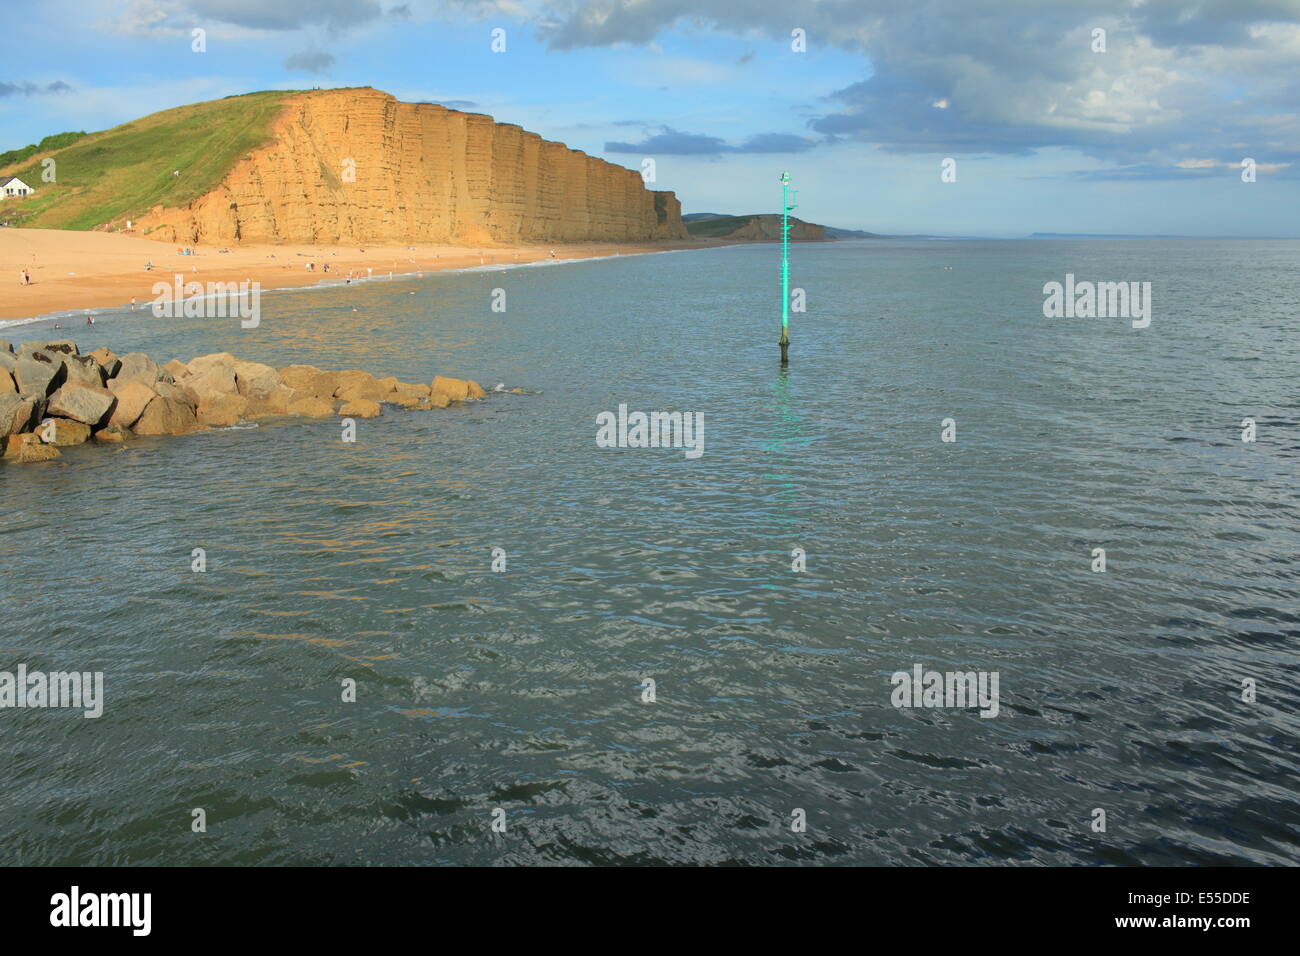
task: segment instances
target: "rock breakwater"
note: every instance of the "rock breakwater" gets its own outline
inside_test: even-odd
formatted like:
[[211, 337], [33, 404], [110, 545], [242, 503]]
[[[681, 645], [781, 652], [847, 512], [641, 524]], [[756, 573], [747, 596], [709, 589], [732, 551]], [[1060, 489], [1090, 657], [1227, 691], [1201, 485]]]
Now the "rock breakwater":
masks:
[[486, 393], [476, 382], [437, 375], [429, 385], [409, 383], [359, 370], [324, 370], [307, 364], [277, 368], [218, 352], [183, 362], [174, 359], [163, 364], [140, 352], [118, 356], [106, 347], [82, 355], [74, 340], [23, 343], [17, 348], [0, 339], [0, 437], [5, 461], [23, 463], [47, 461], [61, 457], [58, 449], [91, 441], [115, 445], [136, 436], [178, 435], [204, 429], [272, 418], [379, 417], [385, 404], [414, 409], [434, 409], [484, 398]]

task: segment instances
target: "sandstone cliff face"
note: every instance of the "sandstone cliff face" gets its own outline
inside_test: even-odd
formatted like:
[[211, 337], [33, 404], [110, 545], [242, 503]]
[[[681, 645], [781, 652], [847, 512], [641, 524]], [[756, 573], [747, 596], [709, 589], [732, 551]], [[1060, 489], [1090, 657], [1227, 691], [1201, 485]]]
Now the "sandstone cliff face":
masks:
[[223, 244], [242, 242], [381, 243], [417, 242], [467, 244], [577, 240], [643, 240], [687, 237], [674, 194], [647, 190], [639, 174], [483, 115], [459, 112], [435, 105], [403, 103], [378, 90], [314, 91], [287, 99], [272, 143], [241, 160], [219, 187], [182, 209], [156, 209], [139, 222], [150, 237], [172, 242]]

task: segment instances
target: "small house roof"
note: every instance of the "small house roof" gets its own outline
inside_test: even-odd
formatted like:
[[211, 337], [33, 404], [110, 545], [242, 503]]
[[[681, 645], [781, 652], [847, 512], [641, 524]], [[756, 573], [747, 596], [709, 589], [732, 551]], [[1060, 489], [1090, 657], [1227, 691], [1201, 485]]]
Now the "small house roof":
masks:
[[27, 184], [14, 175], [0, 180], [0, 187], [3, 187], [11, 183], [16, 182], [20, 183], [26, 187]]

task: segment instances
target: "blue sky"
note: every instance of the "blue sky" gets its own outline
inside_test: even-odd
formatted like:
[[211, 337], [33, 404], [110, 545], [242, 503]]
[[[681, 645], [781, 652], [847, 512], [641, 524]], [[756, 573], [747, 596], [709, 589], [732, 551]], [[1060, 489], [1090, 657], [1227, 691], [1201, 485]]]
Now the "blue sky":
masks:
[[[776, 4], [768, 0], [451, 0], [47, 0], [25, 6], [0, 41], [0, 149], [14, 148], [66, 129], [100, 130], [170, 106], [260, 89], [369, 85], [408, 100], [430, 100], [491, 115], [633, 169], [654, 158], [657, 188], [676, 190], [686, 212], [744, 213], [776, 210], [779, 172], [789, 168], [800, 191], [800, 214], [809, 220], [879, 232], [1012, 236], [1036, 232], [1300, 236], [1300, 0], [918, 0], [827, 0]], [[191, 52], [191, 29], [207, 30], [207, 52]], [[1256, 182], [1242, 183], [1240, 161], [1256, 160]], [[956, 182], [941, 182], [943, 159], [956, 160]], [[505, 29], [506, 52], [491, 51], [492, 29]], [[794, 29], [806, 31], [806, 53], [791, 50]], [[1106, 50], [1096, 51], [1095, 29], [1106, 30]]]

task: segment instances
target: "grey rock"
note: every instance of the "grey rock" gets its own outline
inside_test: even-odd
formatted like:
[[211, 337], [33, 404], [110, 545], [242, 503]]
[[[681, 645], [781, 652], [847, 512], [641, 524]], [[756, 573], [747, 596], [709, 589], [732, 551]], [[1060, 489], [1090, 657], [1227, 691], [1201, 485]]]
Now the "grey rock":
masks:
[[86, 355], [99, 364], [104, 370], [105, 377], [110, 379], [116, 375], [121, 365], [121, 361], [108, 347], [101, 347]]
[[133, 428], [134, 432], [139, 435], [161, 435], [182, 434], [198, 427], [195, 411], [189, 406], [159, 395], [150, 401]]
[[29, 430], [43, 411], [35, 401], [11, 394], [0, 395], [0, 438]]
[[66, 371], [62, 362], [54, 359], [48, 352], [37, 351], [22, 356], [17, 360], [13, 374], [20, 393], [24, 395], [37, 395], [43, 397], [50, 394], [63, 383]]
[[66, 384], [51, 396], [47, 409], [50, 414], [59, 417], [68, 418], [95, 427], [106, 419], [116, 403], [116, 397], [106, 389], [95, 388], [72, 384]]
[[129, 353], [121, 357], [121, 365], [114, 378], [121, 381], [137, 381], [151, 387], [159, 380], [160, 367], [148, 356], [143, 353]]
[[20, 343], [17, 353], [20, 357], [25, 354], [29, 355], [36, 352], [58, 353], [62, 355], [73, 354], [79, 354], [77, 346], [72, 340], [66, 339], [46, 341], [34, 340]]
[[85, 385], [97, 388], [102, 388], [104, 384], [104, 372], [100, 365], [93, 359], [87, 356], [73, 355], [64, 355], [62, 361], [65, 371], [65, 382]]

